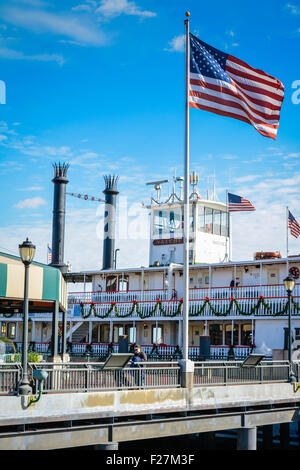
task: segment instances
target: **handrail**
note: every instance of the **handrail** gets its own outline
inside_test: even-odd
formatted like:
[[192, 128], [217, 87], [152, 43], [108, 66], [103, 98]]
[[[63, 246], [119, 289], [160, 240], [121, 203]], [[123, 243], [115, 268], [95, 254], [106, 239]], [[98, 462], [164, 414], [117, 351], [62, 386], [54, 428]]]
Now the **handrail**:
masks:
[[[251, 288], [271, 287], [275, 287], [280, 286], [284, 288], [283, 282], [276, 284], [259, 284], [245, 285], [233, 286], [235, 287], [227, 286], [213, 286], [209, 287], [209, 285], [202, 287], [190, 287], [189, 290], [196, 290], [217, 289], [232, 289]], [[168, 291], [168, 289], [160, 288], [162, 289], [143, 289], [145, 290], [138, 289], [119, 291], [100, 291], [102, 290], [94, 291], [90, 291], [84, 292], [80, 291], [76, 292], [76, 291], [69, 292], [69, 295], [74, 294], [94, 294], [105, 293], [112, 294], [116, 293], [117, 294], [131, 292], [143, 292]], [[300, 285], [300, 283], [295, 283], [295, 287]], [[172, 289], [173, 291], [177, 289]]]
[[126, 290], [122, 290], [116, 291], [118, 290], [110, 291], [100, 291], [102, 290], [94, 291], [88, 291], [84, 292], [80, 291], [76, 292], [76, 291], [69, 292], [69, 294], [101, 294], [99, 293], [108, 294], [112, 294], [116, 293], [117, 294], [131, 292], [139, 292], [166, 291], [167, 293], [168, 289], [160, 288], [162, 289], [148, 289], [140, 290], [142, 289], [137, 289], [129, 290], [131, 289]]
[[[85, 305], [93, 303], [94, 305], [98, 304], [105, 305], [103, 304], [111, 305], [111, 301], [82, 301], [80, 302], [69, 302], [69, 304], [74, 305], [81, 304]], [[226, 301], [230, 301], [232, 297], [220, 297], [216, 298], [209, 298], [210, 301], [219, 301], [217, 300]], [[259, 295], [256, 297], [234, 297], [234, 299], [239, 300], [252, 300], [259, 299]], [[134, 300], [122, 300], [120, 301], [113, 301], [115, 305], [116, 304], [132, 304]], [[288, 296], [264, 296], [264, 299], [286, 299]], [[171, 302], [176, 303], [180, 302], [180, 299], [160, 299], [161, 302]], [[143, 303], [153, 303], [157, 302], [157, 298], [156, 300], [140, 300], [136, 302]], [[208, 299], [202, 298], [191, 299], [190, 297], [190, 302], [204, 301]], [[300, 295], [294, 295], [293, 298], [299, 298]]]

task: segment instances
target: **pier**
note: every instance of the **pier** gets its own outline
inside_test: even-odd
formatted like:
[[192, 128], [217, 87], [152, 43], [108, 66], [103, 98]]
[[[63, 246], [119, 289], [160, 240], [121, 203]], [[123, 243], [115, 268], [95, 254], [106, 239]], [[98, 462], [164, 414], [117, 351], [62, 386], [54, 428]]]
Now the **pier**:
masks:
[[120, 443], [147, 439], [151, 447], [151, 438], [184, 436], [233, 430], [237, 432], [236, 449], [255, 450], [257, 441], [257, 429], [263, 427], [265, 438], [270, 438], [270, 427], [275, 424], [285, 425], [286, 433], [289, 423], [299, 423], [300, 389], [299, 385], [300, 369], [297, 361], [293, 365], [296, 382], [289, 382], [289, 363], [285, 361], [264, 361], [255, 367], [242, 367], [242, 362], [196, 362], [188, 375], [182, 361], [148, 363], [143, 369], [126, 368], [119, 370], [105, 370], [102, 363], [42, 363], [29, 365], [29, 375], [36, 369], [47, 371], [47, 377], [43, 384], [43, 391], [39, 399], [31, 396], [17, 396], [16, 389], [21, 372], [19, 364], [1, 364], [0, 427], [0, 450], [50, 450], [92, 446], [96, 449], [117, 450]]

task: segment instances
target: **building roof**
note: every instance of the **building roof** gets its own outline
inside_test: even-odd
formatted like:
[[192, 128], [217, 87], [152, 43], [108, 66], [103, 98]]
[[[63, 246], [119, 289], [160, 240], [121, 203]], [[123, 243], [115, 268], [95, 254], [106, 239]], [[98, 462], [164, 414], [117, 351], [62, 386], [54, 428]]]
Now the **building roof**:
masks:
[[[58, 300], [61, 311], [67, 311], [67, 285], [59, 269], [37, 262], [33, 261], [30, 266], [29, 273], [29, 292], [30, 312], [53, 311], [53, 302]], [[24, 290], [24, 276], [25, 270], [21, 258], [7, 253], [0, 252], [0, 313], [16, 313], [23, 308]]]

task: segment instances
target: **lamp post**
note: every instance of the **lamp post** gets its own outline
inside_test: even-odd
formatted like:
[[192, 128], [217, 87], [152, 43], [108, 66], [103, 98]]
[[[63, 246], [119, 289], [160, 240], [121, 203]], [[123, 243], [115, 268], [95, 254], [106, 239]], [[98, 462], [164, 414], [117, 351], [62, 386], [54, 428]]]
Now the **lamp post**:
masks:
[[28, 308], [29, 304], [28, 297], [28, 287], [29, 267], [33, 259], [35, 252], [35, 246], [27, 239], [19, 247], [20, 256], [25, 268], [24, 293], [23, 321], [22, 349], [22, 377], [19, 386], [18, 393], [21, 395], [28, 395], [32, 394], [32, 389], [30, 385], [28, 380], [27, 359], [28, 337]]
[[289, 340], [288, 349], [289, 371], [289, 379], [291, 382], [295, 381], [295, 377], [292, 370], [292, 339], [291, 318], [291, 295], [295, 285], [295, 282], [293, 278], [289, 275], [288, 277], [284, 279], [284, 285], [288, 295], [288, 322]]

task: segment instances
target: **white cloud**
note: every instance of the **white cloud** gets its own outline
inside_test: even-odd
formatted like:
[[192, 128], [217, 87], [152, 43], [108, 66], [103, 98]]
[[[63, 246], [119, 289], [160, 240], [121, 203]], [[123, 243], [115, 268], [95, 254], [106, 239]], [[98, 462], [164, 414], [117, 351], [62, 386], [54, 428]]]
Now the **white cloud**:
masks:
[[18, 188], [18, 191], [40, 191], [44, 189], [44, 187], [40, 186], [29, 186], [31, 187], [22, 188]]
[[4, 47], [0, 47], [0, 58], [8, 59], [13, 60], [29, 60], [45, 62], [55, 62], [59, 65], [64, 65], [65, 61], [64, 57], [60, 54], [39, 54], [27, 55], [22, 52], [8, 48]]
[[16, 26], [25, 28], [36, 33], [48, 33], [61, 36], [77, 42], [83, 45], [99, 46], [107, 44], [108, 41], [106, 35], [96, 26], [94, 22], [88, 20], [87, 18], [79, 20], [77, 16], [73, 14], [51, 13], [43, 10], [27, 9], [8, 7], [1, 10], [1, 17], [8, 22]]
[[234, 181], [237, 183], [241, 183], [253, 181], [258, 178], [262, 176], [260, 175], [255, 174], [253, 175], [248, 175], [241, 177], [235, 179]]
[[18, 203], [13, 206], [17, 208], [18, 209], [35, 209], [40, 206], [43, 205], [47, 204], [45, 200], [39, 197], [33, 197], [35, 198], [30, 198], [19, 201]]
[[119, 16], [123, 14], [133, 16], [138, 16], [144, 18], [155, 17], [156, 13], [151, 11], [143, 10], [138, 6], [135, 2], [126, 0], [101, 0], [100, 4], [96, 11], [105, 17], [110, 18]]
[[286, 4], [286, 8], [291, 12], [289, 13], [296, 15], [300, 15], [300, 7], [296, 5], [292, 4]]
[[184, 34], [182, 35], [176, 36], [168, 43], [169, 45], [169, 47], [164, 50], [168, 51], [173, 52], [173, 51], [178, 52], [184, 52], [185, 48], [185, 36]]

